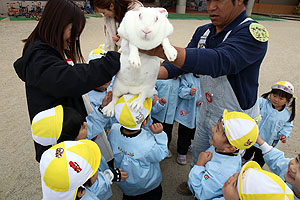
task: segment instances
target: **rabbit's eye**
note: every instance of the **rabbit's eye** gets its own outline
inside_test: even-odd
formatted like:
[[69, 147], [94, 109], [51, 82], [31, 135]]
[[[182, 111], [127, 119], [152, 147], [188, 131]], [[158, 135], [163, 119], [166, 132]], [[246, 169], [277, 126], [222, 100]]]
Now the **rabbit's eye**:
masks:
[[142, 19], [142, 16], [140, 12], [139, 17], [139, 19]]
[[156, 16], [155, 21], [156, 23], [158, 20], [158, 16]]

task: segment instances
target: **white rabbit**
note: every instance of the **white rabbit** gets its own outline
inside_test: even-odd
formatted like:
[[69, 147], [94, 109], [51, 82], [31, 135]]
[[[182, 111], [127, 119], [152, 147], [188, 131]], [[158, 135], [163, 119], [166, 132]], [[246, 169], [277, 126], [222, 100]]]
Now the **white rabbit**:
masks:
[[177, 51], [170, 43], [167, 37], [173, 32], [173, 27], [167, 18], [167, 11], [163, 8], [147, 8], [143, 7], [136, 11], [133, 10], [126, 13], [122, 21], [118, 30], [118, 34], [120, 35], [122, 40], [121, 45], [122, 52], [120, 58], [121, 67], [115, 78], [112, 89], [113, 95], [112, 102], [102, 109], [103, 113], [108, 116], [113, 116], [115, 104], [120, 96], [127, 93], [138, 95], [138, 97], [131, 104], [131, 108], [137, 111], [142, 108], [145, 98], [150, 98], [153, 96], [155, 89], [155, 85], [160, 65], [160, 59], [155, 56], [150, 56], [139, 52], [138, 49], [149, 50], [155, 48], [161, 44], [164, 50], [164, 52], [169, 61], [174, 61], [177, 56]]

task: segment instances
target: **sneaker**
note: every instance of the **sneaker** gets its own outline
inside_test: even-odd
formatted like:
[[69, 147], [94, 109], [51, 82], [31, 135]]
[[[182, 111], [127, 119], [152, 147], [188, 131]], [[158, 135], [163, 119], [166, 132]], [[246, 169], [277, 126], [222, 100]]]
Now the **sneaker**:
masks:
[[166, 158], [171, 158], [172, 157], [172, 153], [169, 149], [168, 152], [168, 157]]
[[186, 155], [178, 154], [177, 161], [178, 164], [182, 165], [186, 165], [187, 163]]
[[182, 182], [176, 189], [177, 193], [182, 194], [180, 195], [191, 196], [193, 195], [188, 186], [187, 182]]

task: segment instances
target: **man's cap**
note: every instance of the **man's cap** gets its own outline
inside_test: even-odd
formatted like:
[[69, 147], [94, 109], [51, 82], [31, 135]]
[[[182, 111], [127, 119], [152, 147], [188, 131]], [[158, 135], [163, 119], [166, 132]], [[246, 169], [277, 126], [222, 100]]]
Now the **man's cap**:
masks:
[[78, 188], [81, 186], [90, 178], [96, 173], [99, 167], [101, 158], [101, 153], [99, 148], [97, 144], [92, 141], [88, 140], [80, 140], [78, 141], [68, 141], [62, 142], [50, 148], [43, 153], [40, 163], [40, 169], [43, 195], [43, 199], [53, 199], [75, 200]]
[[276, 200], [294, 200], [294, 195], [292, 191], [284, 182], [280, 177], [273, 173], [261, 169], [260, 165], [254, 161], [248, 161], [243, 167], [239, 175], [237, 187], [240, 199], [243, 200], [271, 200], [269, 199]]
[[143, 104], [143, 108], [138, 111], [133, 110], [130, 105], [132, 101], [138, 97], [137, 95], [127, 94], [126, 94], [121, 97], [120, 97], [116, 103], [115, 108], [115, 117], [120, 124], [126, 128], [130, 130], [136, 130], [140, 129], [141, 125], [146, 118], [150, 113], [152, 106], [152, 102], [151, 98], [146, 98]]
[[230, 144], [240, 150], [243, 149], [247, 149], [251, 147], [256, 141], [258, 136], [259, 130], [256, 122], [248, 115], [242, 112], [238, 112], [234, 111], [232, 112], [228, 112], [226, 108], [223, 113], [223, 117], [222, 122], [225, 132]]
[[276, 83], [270, 88], [273, 89], [278, 89], [283, 91], [294, 96], [294, 87], [290, 82], [286, 81], [280, 81]]
[[57, 144], [57, 140], [58, 140], [60, 136], [62, 131], [63, 121], [64, 114], [62, 105], [58, 105], [58, 106], [40, 112], [36, 115], [34, 117], [32, 121], [31, 129], [32, 133], [32, 136], [35, 142], [44, 146], [53, 145]]

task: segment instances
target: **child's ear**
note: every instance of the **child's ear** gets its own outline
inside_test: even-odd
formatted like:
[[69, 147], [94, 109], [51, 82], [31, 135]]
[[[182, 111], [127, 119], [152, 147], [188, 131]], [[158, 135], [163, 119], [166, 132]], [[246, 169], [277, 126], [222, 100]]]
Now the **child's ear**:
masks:
[[224, 150], [228, 153], [232, 153], [236, 152], [237, 148], [231, 145], [227, 147], [226, 146]]
[[77, 192], [77, 196], [78, 198], [82, 198], [85, 193], [86, 193], [85, 189], [81, 190], [78, 190]]

